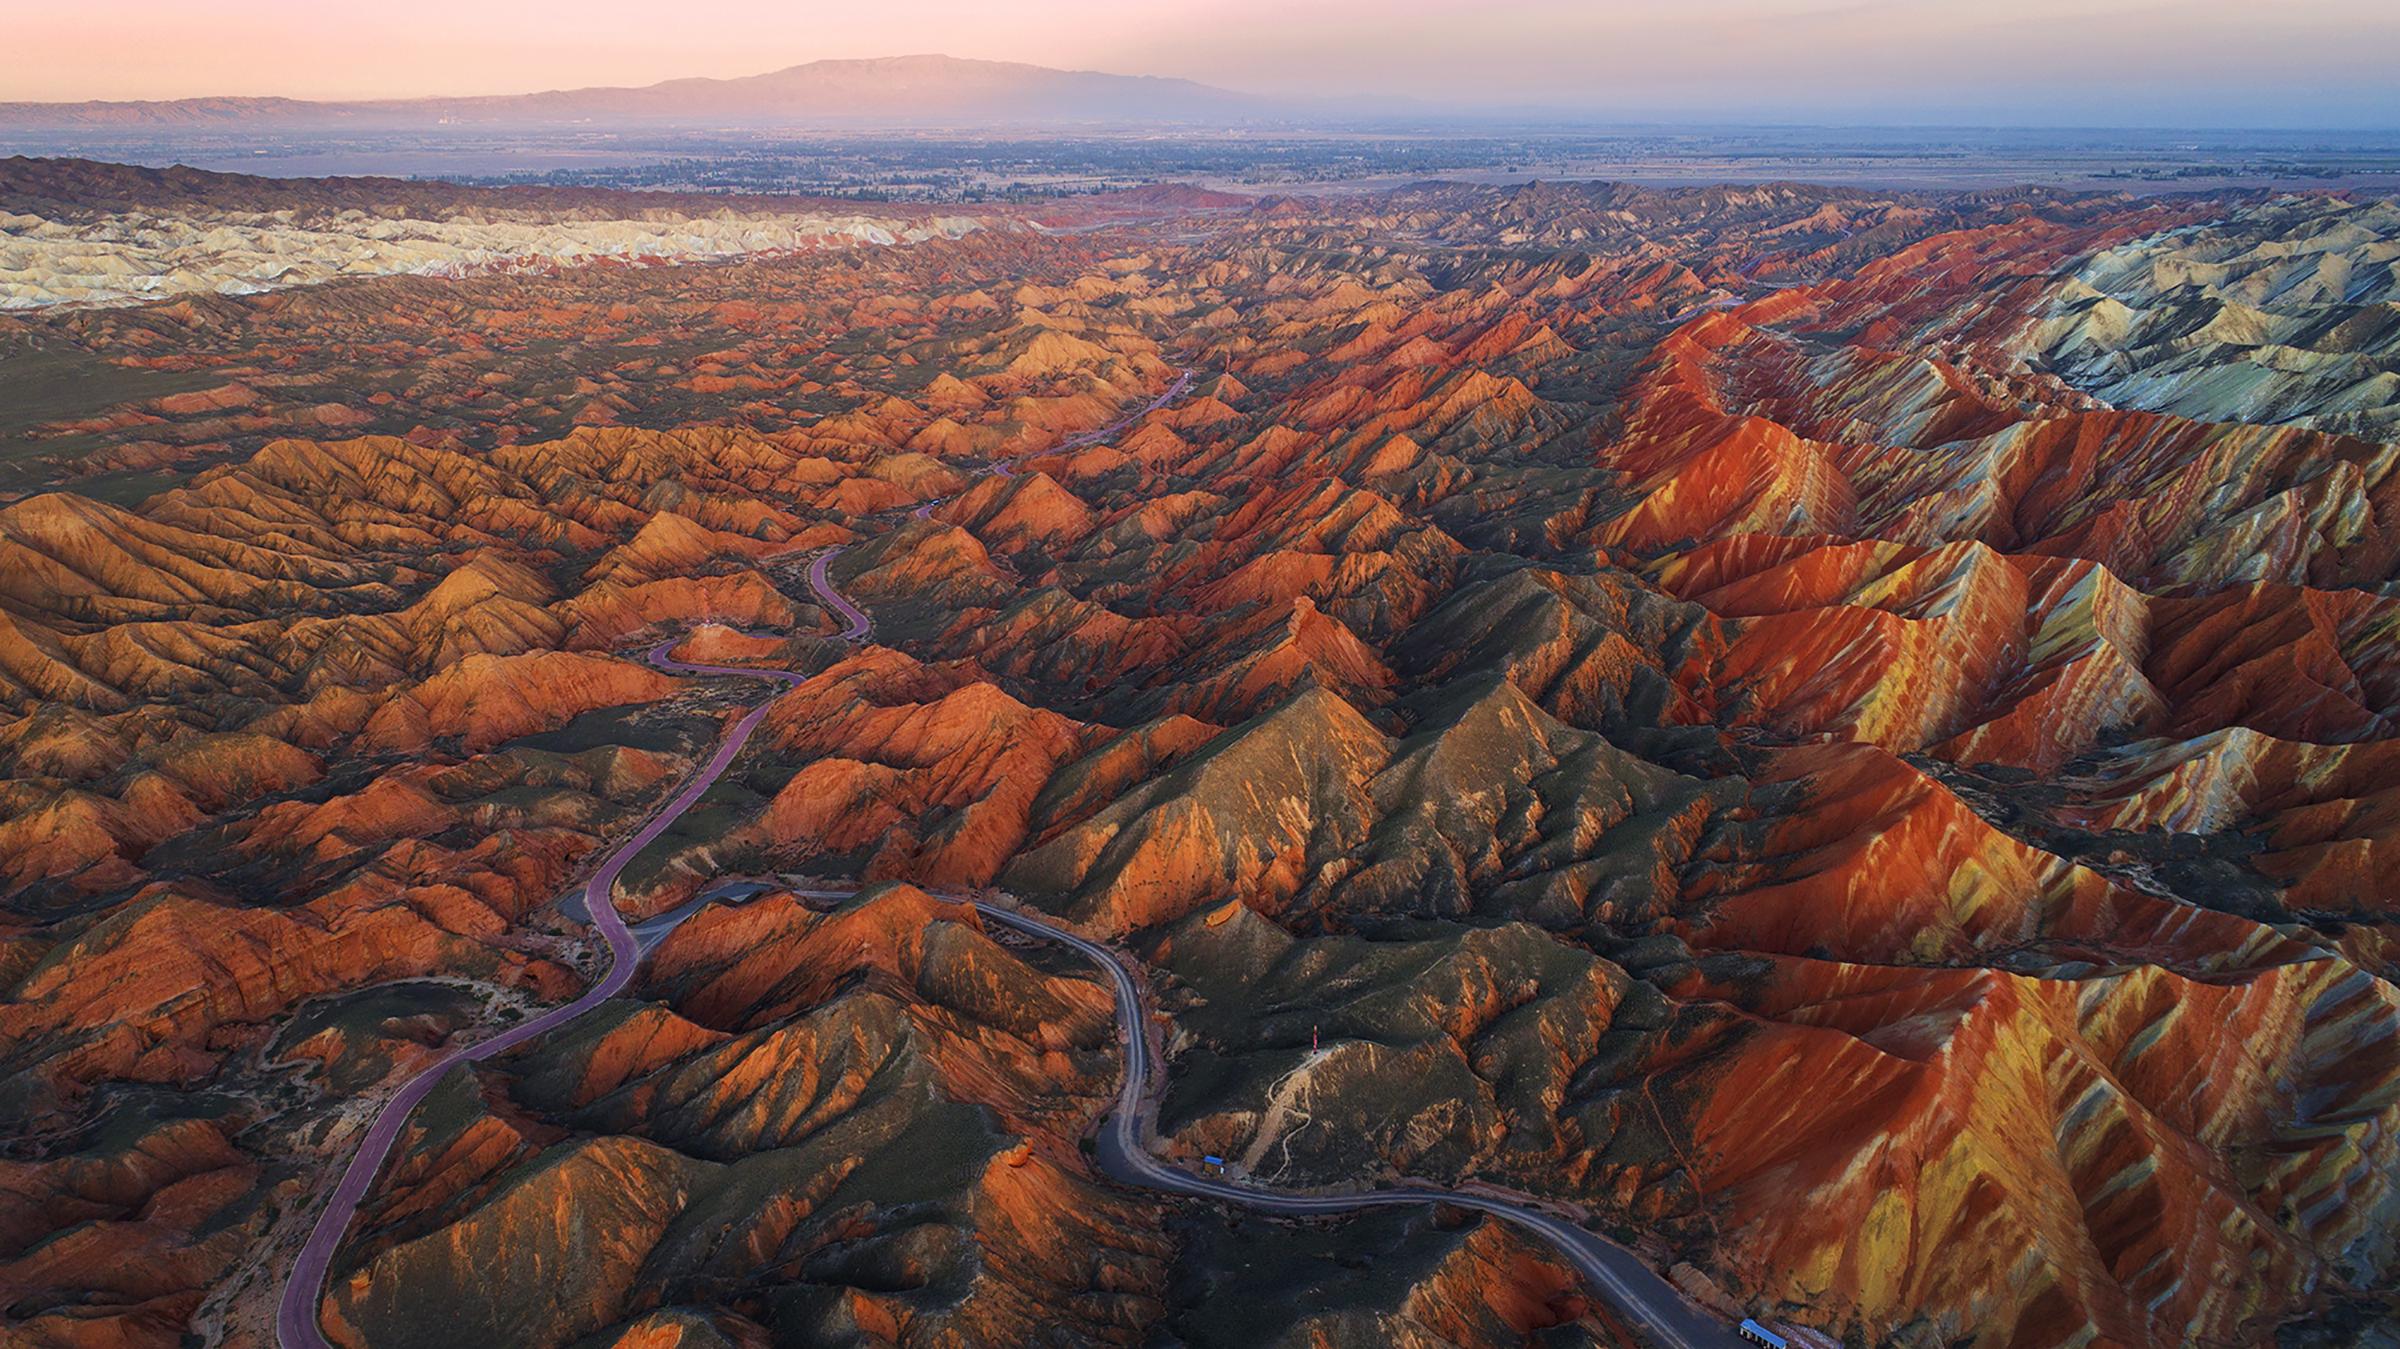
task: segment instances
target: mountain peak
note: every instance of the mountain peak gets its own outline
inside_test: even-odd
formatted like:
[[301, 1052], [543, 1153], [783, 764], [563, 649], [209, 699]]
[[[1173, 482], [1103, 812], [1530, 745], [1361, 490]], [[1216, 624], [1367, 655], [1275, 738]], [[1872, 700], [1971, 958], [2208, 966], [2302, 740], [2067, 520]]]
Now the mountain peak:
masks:
[[213, 97], [139, 103], [0, 103], [0, 129], [155, 126], [271, 126], [279, 128], [402, 129], [452, 123], [522, 125], [563, 122], [740, 123], [759, 125], [873, 125], [1108, 122], [1112, 124], [1239, 120], [1268, 110], [1262, 100], [1182, 79], [1061, 70], [1030, 64], [923, 53], [875, 58], [828, 58], [736, 78], [686, 77], [638, 87], [578, 87], [518, 95], [345, 102]]

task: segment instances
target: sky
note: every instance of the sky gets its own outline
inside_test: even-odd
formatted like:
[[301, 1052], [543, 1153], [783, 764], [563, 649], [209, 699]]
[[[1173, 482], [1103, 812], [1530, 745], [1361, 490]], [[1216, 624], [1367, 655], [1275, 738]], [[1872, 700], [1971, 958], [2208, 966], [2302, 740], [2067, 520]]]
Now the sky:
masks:
[[1331, 101], [1409, 98], [1433, 107], [1543, 108], [1621, 120], [2400, 129], [2400, 3], [2389, 0], [1483, 0], [901, 0], [713, 0], [685, 9], [648, 0], [80, 0], [0, 0], [12, 58], [0, 63], [0, 100], [82, 100], [237, 94], [331, 99], [491, 93], [758, 73], [815, 59], [931, 52], [1123, 73], [1179, 76], [1246, 92]]

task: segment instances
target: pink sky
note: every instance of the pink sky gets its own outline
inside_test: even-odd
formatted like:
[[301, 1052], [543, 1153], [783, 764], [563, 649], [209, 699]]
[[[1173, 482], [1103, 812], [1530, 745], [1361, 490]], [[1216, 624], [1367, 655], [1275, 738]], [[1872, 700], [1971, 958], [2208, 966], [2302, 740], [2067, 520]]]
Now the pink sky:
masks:
[[1265, 94], [1404, 95], [1457, 102], [1535, 102], [1665, 118], [1767, 114], [1904, 120], [2400, 126], [2400, 5], [2388, 0], [1886, 0], [1508, 0], [1470, 5], [1424, 0], [907, 0], [901, 3], [721, 0], [677, 8], [648, 0], [81, 0], [1, 0], [12, 59], [0, 63], [0, 99], [164, 98], [208, 94], [273, 94], [317, 98], [489, 93], [756, 73], [814, 59], [930, 52], [1179, 77]]

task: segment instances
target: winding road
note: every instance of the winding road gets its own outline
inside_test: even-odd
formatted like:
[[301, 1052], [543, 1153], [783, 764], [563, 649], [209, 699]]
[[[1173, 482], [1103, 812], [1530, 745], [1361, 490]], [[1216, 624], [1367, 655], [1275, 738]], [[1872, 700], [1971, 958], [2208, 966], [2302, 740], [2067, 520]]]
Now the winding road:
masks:
[[[721, 741], [709, 759], [638, 831], [608, 855], [580, 892], [584, 909], [607, 943], [610, 963], [604, 976], [577, 998], [476, 1044], [453, 1050], [418, 1072], [379, 1112], [316, 1221], [287, 1278], [277, 1311], [276, 1334], [282, 1349], [332, 1349], [319, 1327], [319, 1310], [331, 1262], [362, 1201], [414, 1111], [451, 1069], [497, 1055], [571, 1022], [624, 990], [637, 969], [640, 944], [614, 905], [613, 890], [622, 870], [681, 817], [720, 777], [744, 747], [771, 706], [771, 699], [747, 711]], [[761, 677], [792, 686], [804, 678], [790, 671], [696, 664], [673, 660], [667, 653], [677, 639], [669, 639], [648, 651], [648, 663], [671, 674]], [[834, 594], [822, 574], [828, 553], [811, 566], [811, 583], [852, 621], [855, 636], [865, 632], [865, 615]]]
[[[1377, 1208], [1440, 1203], [1494, 1216], [1532, 1233], [1555, 1248], [1641, 1336], [1664, 1349], [1710, 1349], [1742, 1343], [1725, 1324], [1692, 1306], [1675, 1288], [1622, 1247], [1542, 1209], [1490, 1193], [1411, 1183], [1347, 1194], [1295, 1194], [1193, 1174], [1165, 1163], [1146, 1146], [1158, 1072], [1143, 984], [1111, 949], [1024, 911], [972, 900], [984, 917], [1029, 937], [1065, 944], [1098, 965], [1110, 978], [1127, 1060], [1117, 1102], [1097, 1137], [1102, 1172], [1121, 1183], [1289, 1216], [1327, 1216]], [[332, 1258], [413, 1112], [451, 1069], [505, 1052], [573, 1021], [621, 992], [631, 981], [642, 955], [700, 903], [630, 928], [613, 903], [614, 887], [622, 870], [681, 817], [727, 770], [772, 706], [771, 698], [746, 712], [680, 790], [604, 860], [580, 892], [584, 909], [607, 943], [610, 963], [604, 976], [577, 998], [476, 1044], [451, 1051], [418, 1072], [384, 1105], [349, 1163], [290, 1271], [277, 1309], [276, 1332], [281, 1349], [331, 1349], [318, 1320]], [[835, 588], [828, 573], [838, 547], [813, 557], [806, 574], [813, 593], [847, 625], [837, 639], [856, 642], [871, 633], [870, 617]], [[796, 687], [804, 676], [783, 670], [686, 663], [667, 655], [678, 638], [669, 638], [646, 653], [651, 666], [675, 674], [763, 678]], [[1183, 394], [1195, 377], [1187, 368], [1166, 392], [1130, 415], [1061, 443], [1062, 450], [1100, 443]], [[936, 498], [911, 512], [923, 520], [941, 500]], [[988, 470], [1006, 476], [1011, 467], [1003, 460]]]
[[1099, 428], [1067, 437], [1052, 452], [1085, 448], [1101, 443], [1122, 433], [1152, 413], [1162, 409], [1181, 398], [1191, 387], [1197, 372], [1193, 367], [1179, 371], [1178, 377], [1165, 391], [1143, 406]]
[[[855, 641], [865, 638], [871, 630], [871, 622], [866, 613], [839, 593], [831, 584], [828, 569], [833, 559], [845, 550], [845, 545], [826, 550], [813, 558], [807, 573], [810, 586], [824, 603], [842, 616], [846, 624], [844, 631], [835, 635], [838, 640]], [[697, 669], [720, 670], [728, 667], [685, 667]], [[771, 673], [764, 671], [741, 671], [756, 674]], [[653, 663], [657, 663], [654, 652]]]
[[[1051, 453], [1090, 447], [1115, 437], [1147, 416], [1177, 400], [1188, 391], [1196, 376], [1196, 369], [1184, 368], [1167, 390], [1141, 407], [1099, 428], [1067, 437], [1052, 449]], [[1014, 459], [992, 461], [984, 470], [986, 474], [1011, 479], [1017, 472]], [[925, 520], [949, 497], [936, 497], [917, 506], [910, 513], [912, 519]], [[847, 601], [838, 600], [828, 588], [819, 586], [819, 594], [836, 599], [847, 608]], [[819, 578], [812, 572], [812, 586]]]
[[975, 900], [974, 906], [984, 917], [1029, 936], [1066, 944], [1100, 967], [1112, 981], [1117, 1018], [1125, 1045], [1125, 1070], [1116, 1105], [1098, 1135], [1098, 1156], [1103, 1173], [1121, 1182], [1145, 1188], [1229, 1203], [1259, 1211], [1289, 1216], [1331, 1216], [1372, 1208], [1443, 1204], [1488, 1214], [1529, 1231], [1557, 1250], [1640, 1336], [1663, 1349], [1711, 1349], [1743, 1343], [1722, 1321], [1692, 1306], [1676, 1289], [1627, 1250], [1575, 1224], [1525, 1204], [1487, 1193], [1415, 1184], [1344, 1194], [1292, 1194], [1191, 1173], [1170, 1165], [1151, 1152], [1144, 1137], [1155, 1104], [1148, 1098], [1157, 1074], [1142, 983], [1111, 949], [1022, 911]]

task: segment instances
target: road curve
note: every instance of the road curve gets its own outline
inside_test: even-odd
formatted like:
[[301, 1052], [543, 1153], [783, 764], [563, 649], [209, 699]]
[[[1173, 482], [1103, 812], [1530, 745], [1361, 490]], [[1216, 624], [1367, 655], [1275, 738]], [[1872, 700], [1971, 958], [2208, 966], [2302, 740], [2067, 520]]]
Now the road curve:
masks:
[[[1102, 1127], [1097, 1147], [1103, 1172], [1124, 1183], [1292, 1216], [1333, 1215], [1380, 1207], [1441, 1203], [1488, 1214], [1532, 1232], [1559, 1251], [1640, 1335], [1664, 1349], [1710, 1349], [1741, 1344], [1728, 1327], [1693, 1308], [1676, 1290], [1623, 1248], [1552, 1214], [1495, 1195], [1416, 1184], [1350, 1194], [1288, 1194], [1193, 1174], [1165, 1164], [1145, 1146], [1146, 1099], [1156, 1067], [1141, 984], [1109, 948], [1021, 911], [973, 901], [983, 916], [1026, 935], [1069, 945], [1109, 974], [1125, 1046], [1125, 1073], [1115, 1108]], [[614, 906], [613, 889], [622, 870], [715, 784], [749, 740], [772, 701], [744, 713], [707, 761], [637, 832], [609, 854], [581, 891], [585, 910], [608, 944], [609, 966], [602, 978], [574, 1000], [471, 1046], [453, 1050], [421, 1070], [379, 1111], [289, 1272], [278, 1307], [276, 1333], [280, 1349], [331, 1349], [318, 1320], [330, 1264], [357, 1211], [415, 1109], [453, 1067], [495, 1056], [569, 1023], [624, 990], [637, 968], [642, 944]], [[840, 547], [816, 555], [806, 572], [811, 590], [847, 624], [837, 639], [857, 642], [872, 631], [868, 615], [834, 588], [828, 570]], [[650, 665], [675, 674], [761, 677], [794, 687], [804, 677], [789, 671], [688, 663], [667, 656], [676, 639], [668, 639], [646, 654]], [[1191, 386], [1193, 372], [1186, 369], [1167, 392], [1119, 422], [1062, 443], [1062, 449], [1097, 443], [1178, 397]], [[1010, 465], [1001, 461], [991, 471], [1007, 476]], [[912, 513], [924, 519], [937, 501]]]
[[1026, 912], [974, 901], [982, 916], [1020, 933], [1069, 946], [1100, 967], [1112, 981], [1117, 1018], [1125, 1043], [1125, 1070], [1116, 1105], [1098, 1135], [1098, 1156], [1102, 1170], [1116, 1180], [1146, 1188], [1227, 1202], [1260, 1211], [1293, 1216], [1337, 1215], [1372, 1208], [1441, 1203], [1489, 1214], [1533, 1233], [1562, 1254], [1639, 1334], [1662, 1349], [1711, 1349], [1743, 1343], [1718, 1319], [1694, 1308], [1674, 1287], [1622, 1247], [1557, 1216], [1494, 1195], [1414, 1183], [1348, 1194], [1289, 1194], [1194, 1174], [1169, 1165], [1151, 1152], [1143, 1135], [1149, 1115], [1146, 1103], [1155, 1064], [1145, 1001], [1133, 972], [1108, 948]]
[[[420, 1071], [381, 1109], [321, 1213], [287, 1277], [277, 1310], [276, 1335], [281, 1349], [331, 1349], [319, 1326], [322, 1293], [334, 1256], [363, 1199], [415, 1109], [453, 1067], [491, 1057], [569, 1023], [622, 991], [636, 970], [643, 943], [627, 926], [613, 904], [613, 889], [620, 872], [715, 783], [749, 739], [770, 704], [763, 703], [742, 717], [709, 760], [661, 810], [604, 861], [582, 891], [584, 908], [607, 942], [610, 964], [602, 979], [574, 1000], [479, 1043], [451, 1051]], [[845, 548], [833, 547], [812, 558], [806, 576], [814, 593], [845, 621], [837, 640], [860, 641], [872, 632], [869, 616], [832, 586], [828, 566]], [[678, 674], [755, 676], [797, 686], [802, 677], [787, 671], [685, 663], [666, 655], [676, 639], [668, 639], [647, 653], [652, 666]], [[1187, 368], [1161, 396], [1106, 426], [1062, 442], [1061, 448], [1081, 448], [1116, 434], [1188, 390], [1195, 373]], [[1005, 477], [1014, 473], [1008, 461], [997, 462], [988, 470]], [[937, 498], [912, 512], [924, 520], [939, 502]]]
[[[1106, 947], [1024, 912], [973, 901], [980, 914], [1023, 934], [1069, 945], [1109, 974], [1126, 1047], [1125, 1072], [1116, 1107], [1100, 1131], [1097, 1154], [1104, 1174], [1135, 1186], [1227, 1202], [1262, 1211], [1297, 1216], [1342, 1214], [1369, 1208], [1444, 1203], [1494, 1216], [1535, 1234], [1562, 1254], [1637, 1332], [1662, 1349], [1714, 1349], [1743, 1343], [1722, 1321], [1693, 1307], [1675, 1288], [1621, 1246], [1551, 1214], [1492, 1194], [1413, 1184], [1349, 1194], [1294, 1195], [1197, 1175], [1168, 1165], [1149, 1150], [1143, 1134], [1154, 1061], [1141, 986], [1124, 963]], [[1187, 368], [1167, 391], [1131, 415], [1098, 430], [1062, 442], [1061, 449], [1097, 443], [1178, 397], [1191, 386], [1195, 373]], [[810, 569], [809, 581], [822, 603], [853, 617], [851, 637], [864, 634], [866, 619], [831, 583], [824, 566], [829, 553]], [[935, 503], [928, 503], [913, 513], [923, 519]], [[993, 472], [1006, 472], [1006, 462], [993, 465]]]
[[[362, 1201], [415, 1109], [452, 1068], [499, 1054], [564, 1025], [618, 994], [630, 981], [638, 965], [638, 942], [613, 904], [613, 889], [622, 870], [716, 783], [756, 730], [772, 700], [745, 712], [702, 767], [637, 832], [609, 854], [582, 889], [584, 908], [607, 942], [610, 963], [604, 976], [577, 998], [479, 1043], [450, 1051], [412, 1077], [380, 1112], [350, 1161], [288, 1275], [278, 1307], [275, 1332], [281, 1349], [331, 1349], [318, 1324], [322, 1294], [333, 1258]], [[686, 663], [667, 656], [676, 639], [667, 640], [647, 653], [650, 665], [673, 674], [760, 677], [795, 686], [804, 678], [790, 671]], [[829, 552], [811, 567], [811, 583], [850, 617], [854, 629], [844, 637], [864, 635], [865, 615], [833, 595], [822, 574]]]
[[1162, 409], [1183, 396], [1190, 388], [1196, 376], [1196, 368], [1186, 368], [1178, 372], [1178, 377], [1166, 390], [1144, 405], [1095, 430], [1076, 434], [1063, 439], [1055, 449], [1066, 450], [1085, 448], [1112, 439], [1151, 413]]
[[[1167, 390], [1139, 408], [1097, 429], [1066, 437], [1051, 452], [1089, 447], [1117, 436], [1149, 414], [1179, 399], [1190, 387], [1196, 376], [1196, 369], [1184, 368]], [[981, 472], [1004, 479], [1016, 476], [1015, 459], [1001, 459], [987, 464]], [[909, 513], [913, 520], [926, 520], [948, 497], [936, 497], [920, 504]], [[831, 594], [828, 587], [819, 586], [820, 594]], [[812, 585], [819, 579], [812, 574]]]
[[[831, 561], [846, 549], [838, 546], [817, 555], [810, 564], [807, 575], [812, 590], [830, 607], [842, 616], [847, 625], [844, 631], [835, 635], [839, 640], [854, 641], [866, 638], [872, 626], [867, 615], [831, 585], [828, 570]], [[745, 673], [761, 673], [756, 671], [741, 671]], [[706, 667], [717, 670], [723, 667]]]

